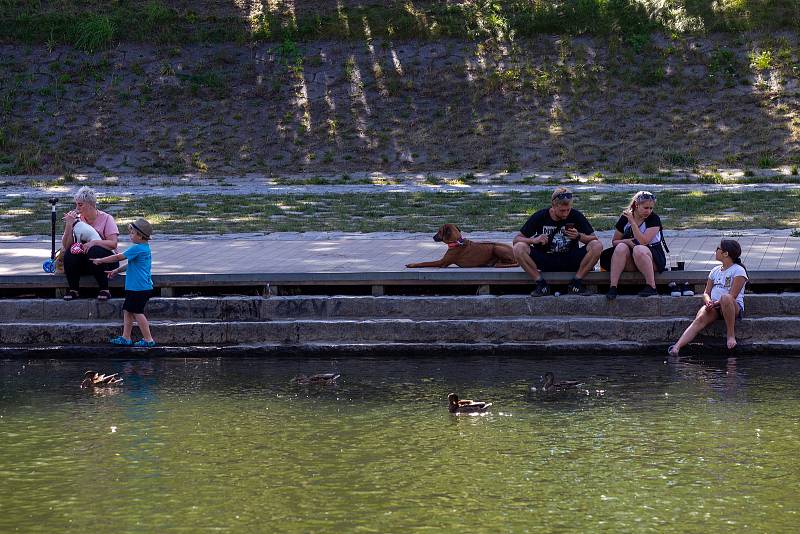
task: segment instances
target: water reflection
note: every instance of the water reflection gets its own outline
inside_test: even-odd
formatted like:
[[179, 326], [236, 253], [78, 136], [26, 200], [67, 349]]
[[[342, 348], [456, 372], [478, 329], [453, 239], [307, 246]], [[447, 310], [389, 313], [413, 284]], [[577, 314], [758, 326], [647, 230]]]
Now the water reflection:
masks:
[[745, 371], [739, 366], [737, 357], [702, 359], [695, 357], [670, 358], [669, 366], [677, 379], [696, 382], [700, 386], [704, 385], [709, 389], [719, 394], [720, 400], [735, 400], [741, 395], [745, 395], [747, 385]]
[[[310, 358], [263, 359], [15, 360], [0, 361], [0, 513], [0, 531], [81, 529], [109, 523], [122, 530], [238, 530], [325, 531], [438, 529], [494, 532], [498, 529], [587, 530], [729, 531], [731, 526], [769, 531], [793, 529], [800, 504], [793, 489], [800, 483], [797, 461], [800, 360], [787, 359], [664, 359], [469, 357], [456, 359]], [[77, 387], [85, 369], [122, 373], [126, 381], [113, 395], [95, 395]], [[494, 403], [489, 412], [479, 417], [455, 417], [448, 413], [446, 396], [449, 392]], [[583, 387], [544, 395], [530, 390], [548, 371], [564, 379], [581, 380]], [[292, 385], [293, 376], [331, 371], [342, 373], [334, 385], [319, 387]]]

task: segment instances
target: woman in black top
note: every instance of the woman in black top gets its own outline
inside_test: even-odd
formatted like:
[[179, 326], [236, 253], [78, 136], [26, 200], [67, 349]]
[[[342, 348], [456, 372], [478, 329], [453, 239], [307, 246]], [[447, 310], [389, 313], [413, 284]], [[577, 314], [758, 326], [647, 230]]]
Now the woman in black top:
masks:
[[624, 211], [616, 224], [612, 244], [614, 248], [610, 266], [610, 288], [606, 298], [613, 300], [617, 295], [617, 286], [622, 271], [639, 271], [644, 275], [647, 285], [638, 294], [644, 297], [656, 295], [655, 272], [662, 272], [667, 264], [661, 241], [661, 222], [659, 216], [653, 211], [655, 206], [655, 195], [646, 191], [639, 191], [633, 197], [629, 207]]

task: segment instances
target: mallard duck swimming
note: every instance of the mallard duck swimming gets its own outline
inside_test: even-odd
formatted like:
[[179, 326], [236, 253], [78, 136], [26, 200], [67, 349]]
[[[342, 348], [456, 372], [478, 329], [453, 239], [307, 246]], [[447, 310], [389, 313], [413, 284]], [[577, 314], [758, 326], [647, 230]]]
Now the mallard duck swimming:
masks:
[[544, 376], [544, 381], [542, 387], [542, 391], [549, 392], [561, 391], [576, 388], [582, 384], [582, 382], [570, 380], [566, 381], [555, 382], [553, 372], [547, 372]]
[[309, 376], [302, 374], [297, 376], [292, 379], [292, 383], [303, 385], [324, 385], [333, 384], [341, 375], [337, 373], [322, 373]]
[[465, 400], [459, 400], [458, 396], [454, 393], [450, 393], [448, 396], [448, 408], [451, 413], [478, 413], [486, 411], [492, 404], [492, 403], [483, 402], [464, 399]]
[[122, 383], [123, 379], [117, 377], [118, 373], [107, 375], [99, 373], [95, 371], [89, 370], [84, 373], [84, 378], [80, 385], [80, 388], [87, 388], [102, 387], [115, 386]]

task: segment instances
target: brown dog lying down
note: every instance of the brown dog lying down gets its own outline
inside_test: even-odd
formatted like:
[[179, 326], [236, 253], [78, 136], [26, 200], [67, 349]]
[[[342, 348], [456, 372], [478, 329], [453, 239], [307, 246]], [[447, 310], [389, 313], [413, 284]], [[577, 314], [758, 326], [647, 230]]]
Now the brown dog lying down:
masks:
[[409, 268], [438, 267], [447, 267], [452, 264], [462, 267], [495, 267], [500, 268], [517, 266], [511, 245], [487, 242], [475, 242], [463, 238], [459, 228], [453, 224], [443, 224], [433, 238], [437, 242], [445, 242], [448, 246], [448, 252], [439, 260], [430, 262], [412, 263], [405, 265]]

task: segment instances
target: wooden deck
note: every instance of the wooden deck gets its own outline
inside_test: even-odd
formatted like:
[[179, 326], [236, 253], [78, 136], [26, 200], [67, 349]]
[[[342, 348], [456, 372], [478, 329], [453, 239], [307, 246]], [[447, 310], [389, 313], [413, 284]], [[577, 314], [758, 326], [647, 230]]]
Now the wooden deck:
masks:
[[[366, 237], [330, 239], [277, 239], [273, 236], [231, 239], [226, 238], [167, 240], [153, 242], [153, 282], [160, 288], [215, 286], [233, 287], [252, 286], [362, 285], [374, 287], [373, 293], [380, 294], [382, 286], [489, 285], [524, 285], [532, 282], [520, 268], [504, 269], [485, 268], [408, 269], [403, 266], [411, 261], [425, 261], [440, 257], [446, 251], [442, 244], [420, 239], [379, 239]], [[800, 284], [800, 238], [759, 234], [736, 236], [743, 249], [743, 259], [753, 284]], [[65, 285], [64, 276], [44, 274], [40, 264], [49, 257], [49, 241], [34, 241], [0, 241], [0, 288], [59, 288]], [[697, 237], [667, 236], [671, 254], [683, 256], [685, 271], [667, 271], [656, 278], [661, 285], [673, 280], [697, 285], [704, 284], [709, 270], [717, 264], [713, 258], [714, 252], [722, 233]], [[596, 271], [585, 278], [593, 286], [607, 284], [607, 273]], [[547, 280], [556, 283], [568, 282], [572, 273], [548, 273]], [[621, 283], [643, 283], [640, 275], [625, 273]], [[610, 241], [609, 233], [599, 233], [605, 244]], [[121, 280], [115, 280], [111, 287], [122, 286]], [[87, 279], [87, 286], [95, 285]]]

